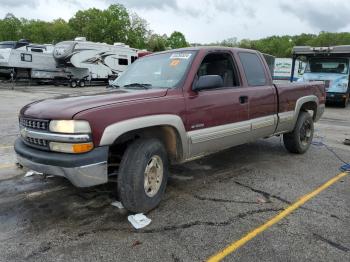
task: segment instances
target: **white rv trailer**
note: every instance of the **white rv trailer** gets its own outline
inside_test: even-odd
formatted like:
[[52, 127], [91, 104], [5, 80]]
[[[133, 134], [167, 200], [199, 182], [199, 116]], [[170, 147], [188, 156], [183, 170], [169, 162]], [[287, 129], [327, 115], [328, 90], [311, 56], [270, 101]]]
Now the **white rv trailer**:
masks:
[[[130, 47], [121, 43], [115, 43], [113, 46], [105, 43], [97, 43], [88, 41], [83, 37], [78, 37], [73, 41], [64, 41], [55, 45], [53, 55], [59, 67], [63, 67], [65, 71], [70, 73], [74, 78], [78, 80], [78, 84], [84, 85], [84, 80], [96, 81], [108, 81], [109, 78], [115, 78], [127, 68], [127, 66], [134, 62], [138, 58], [137, 49], [130, 48]], [[71, 82], [71, 86], [77, 84], [75, 81]]]
[[57, 68], [55, 59], [53, 57], [54, 46], [50, 44], [32, 44], [25, 40], [21, 40], [17, 42], [13, 41], [0, 42], [0, 73], [6, 76], [11, 77], [16, 80], [21, 78], [37, 80], [37, 81], [48, 80], [52, 80], [56, 77], [65, 75], [65, 71], [60, 68]]

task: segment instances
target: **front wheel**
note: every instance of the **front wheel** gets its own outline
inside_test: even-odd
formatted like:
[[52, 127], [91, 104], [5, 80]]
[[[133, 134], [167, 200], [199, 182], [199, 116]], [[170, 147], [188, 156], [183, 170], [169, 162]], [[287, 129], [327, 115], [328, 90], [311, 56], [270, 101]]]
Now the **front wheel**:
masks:
[[302, 154], [306, 152], [309, 148], [311, 144], [313, 137], [314, 131], [314, 127], [313, 120], [311, 116], [308, 112], [300, 112], [297, 122], [293, 131], [289, 133], [284, 134], [283, 137], [284, 144], [287, 150], [292, 153]]
[[341, 104], [342, 107], [345, 108], [346, 108], [349, 102], [349, 96], [350, 96], [348, 93], [346, 97], [344, 100]]
[[76, 80], [72, 80], [71, 82], [70, 80], [70, 87], [72, 88], [76, 88], [77, 86], [77, 81]]
[[133, 212], [140, 213], [145, 213], [155, 208], [160, 202], [164, 194], [167, 182], [168, 174], [168, 159], [166, 151], [162, 143], [157, 139], [139, 139], [134, 142], [127, 148], [120, 165], [120, 168], [118, 176], [118, 193], [120, 200], [126, 209]]

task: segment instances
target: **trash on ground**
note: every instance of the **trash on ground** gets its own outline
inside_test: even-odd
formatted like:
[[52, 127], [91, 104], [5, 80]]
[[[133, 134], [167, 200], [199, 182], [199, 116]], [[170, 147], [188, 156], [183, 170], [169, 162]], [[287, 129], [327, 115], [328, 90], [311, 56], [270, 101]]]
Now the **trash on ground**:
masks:
[[117, 201], [113, 202], [112, 201], [111, 205], [116, 207], [120, 209], [123, 209], [124, 207], [121, 202]]
[[350, 145], [350, 139], [345, 139], [343, 143], [346, 145]]
[[43, 175], [43, 173], [38, 172], [31, 170], [27, 172], [24, 176], [25, 177], [30, 177], [34, 175]]
[[151, 219], [150, 219], [143, 214], [138, 214], [134, 215], [129, 215], [128, 217], [128, 221], [133, 225], [135, 229], [140, 229], [145, 227], [151, 223]]
[[265, 199], [267, 198], [262, 197], [258, 197], [257, 200], [258, 203], [266, 203], [269, 202]]

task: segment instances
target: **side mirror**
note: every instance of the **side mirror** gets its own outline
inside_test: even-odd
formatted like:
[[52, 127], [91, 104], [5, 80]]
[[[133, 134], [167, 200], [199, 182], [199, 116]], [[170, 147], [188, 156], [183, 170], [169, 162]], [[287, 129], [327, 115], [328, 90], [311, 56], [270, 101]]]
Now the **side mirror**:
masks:
[[198, 91], [208, 89], [218, 88], [223, 86], [224, 85], [222, 77], [218, 75], [202, 75], [204, 76], [200, 76], [196, 83], [193, 89], [194, 91]]

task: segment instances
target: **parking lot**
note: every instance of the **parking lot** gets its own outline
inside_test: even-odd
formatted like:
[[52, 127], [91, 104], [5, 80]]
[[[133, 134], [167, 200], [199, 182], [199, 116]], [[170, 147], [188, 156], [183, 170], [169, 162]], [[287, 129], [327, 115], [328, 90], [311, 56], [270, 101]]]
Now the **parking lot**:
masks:
[[[316, 125], [314, 143], [305, 155], [294, 155], [287, 152], [280, 137], [275, 137], [236, 147], [183, 165], [173, 166], [165, 197], [158, 208], [145, 215], [153, 220], [150, 225], [140, 230], [134, 229], [127, 219], [128, 213], [111, 205], [116, 200], [113, 193], [116, 186], [113, 182], [106, 185], [87, 189], [77, 189], [64, 179], [40, 176], [23, 177], [26, 171], [15, 166], [15, 156], [12, 145], [18, 134], [18, 112], [21, 107], [35, 100], [75, 93], [103, 91], [105, 87], [90, 87], [82, 89], [47, 86], [27, 87], [21, 86], [11, 90], [6, 86], [0, 86], [0, 261], [176, 261], [204, 261], [268, 221], [303, 196], [311, 192], [340, 173], [341, 160], [350, 161], [350, 146], [343, 145], [343, 140], [350, 137], [350, 104], [346, 109], [329, 105], [322, 119]], [[344, 176], [305, 204], [227, 256], [225, 261], [350, 261], [350, 176]]]

